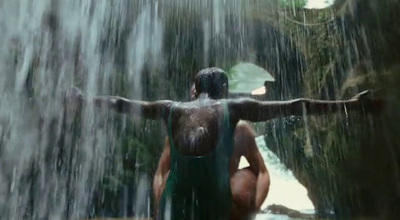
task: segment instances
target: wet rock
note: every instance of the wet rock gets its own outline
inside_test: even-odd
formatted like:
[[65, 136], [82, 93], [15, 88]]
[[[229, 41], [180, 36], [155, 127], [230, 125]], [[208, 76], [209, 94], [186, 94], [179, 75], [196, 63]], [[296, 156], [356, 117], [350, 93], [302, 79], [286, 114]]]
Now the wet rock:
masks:
[[310, 219], [314, 219], [314, 215], [313, 214], [309, 214], [301, 213], [300, 211], [291, 209], [281, 205], [274, 204], [270, 205], [265, 209], [261, 212], [265, 214], [268, 213], [283, 215], [286, 215], [292, 218]]

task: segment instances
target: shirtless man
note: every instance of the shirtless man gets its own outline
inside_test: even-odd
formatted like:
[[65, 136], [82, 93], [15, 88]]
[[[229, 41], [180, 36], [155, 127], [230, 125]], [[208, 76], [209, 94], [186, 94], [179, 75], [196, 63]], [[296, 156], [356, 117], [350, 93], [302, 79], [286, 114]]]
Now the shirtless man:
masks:
[[[129, 100], [121, 97], [111, 96], [96, 97], [92, 100], [95, 106], [110, 108], [118, 112], [131, 115], [135, 115], [154, 120], [163, 120], [167, 128], [171, 155], [169, 176], [160, 201], [158, 219], [184, 220], [188, 219], [201, 220], [217, 220], [230, 219], [232, 204], [232, 198], [230, 186], [230, 159], [233, 153], [234, 141], [234, 133], [237, 123], [241, 120], [256, 122], [267, 121], [275, 118], [295, 115], [302, 116], [306, 114], [311, 115], [319, 115], [340, 112], [346, 113], [353, 111], [373, 112], [382, 108], [382, 102], [378, 100], [360, 99], [367, 92], [364, 92], [349, 100], [337, 101], [327, 101], [308, 99], [298, 99], [286, 101], [259, 101], [251, 99], [221, 99], [222, 94], [226, 97], [228, 90], [228, 78], [219, 68], [209, 68], [198, 73], [195, 78], [195, 85], [198, 96], [196, 100], [189, 102], [177, 102], [165, 100], [151, 102], [135, 100]], [[76, 87], [68, 91], [66, 99], [67, 107], [75, 106], [79, 107], [87, 101]], [[77, 111], [72, 108], [72, 113]]]
[[[259, 211], [268, 194], [270, 183], [270, 176], [255, 141], [255, 133], [251, 126], [244, 121], [240, 121], [236, 126], [235, 130], [234, 147], [233, 155], [230, 162], [230, 179], [232, 198], [231, 220], [239, 220], [252, 218], [253, 215]], [[154, 177], [153, 184], [153, 194], [155, 199], [156, 213], [159, 202], [167, 180], [170, 168], [170, 149], [168, 136], [165, 141], [165, 147], [160, 159], [157, 170]], [[242, 156], [244, 156], [249, 163], [249, 167], [239, 170], [239, 163]], [[191, 89], [191, 99], [195, 100], [198, 94], [196, 94], [195, 85], [193, 85]], [[222, 94], [221, 98], [226, 98]]]

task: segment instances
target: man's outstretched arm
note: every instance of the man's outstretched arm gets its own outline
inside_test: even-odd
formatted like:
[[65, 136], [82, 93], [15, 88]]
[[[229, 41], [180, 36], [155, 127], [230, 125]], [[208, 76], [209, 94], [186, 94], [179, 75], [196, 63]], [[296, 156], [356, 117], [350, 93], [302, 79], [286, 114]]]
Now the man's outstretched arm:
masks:
[[119, 113], [123, 113], [135, 115], [150, 119], [161, 119], [172, 104], [172, 101], [165, 100], [150, 102], [146, 101], [134, 100], [130, 100], [122, 97], [114, 96], [99, 96], [93, 98], [93, 102], [95, 106], [100, 107], [104, 107], [112, 109]]
[[376, 112], [381, 110], [384, 104], [382, 100], [373, 100], [362, 97], [368, 93], [367, 91], [361, 93], [353, 98], [348, 100], [333, 101], [325, 100], [316, 100], [303, 98], [285, 101], [266, 101], [262, 102], [251, 99], [245, 99], [229, 100], [229, 107], [233, 116], [239, 119], [255, 122], [266, 121], [272, 119], [281, 117], [311, 115], [320, 115], [339, 112], [343, 112], [344, 113], [352, 111], [369, 112]]
[[167, 114], [169, 109], [172, 105], [173, 101], [165, 100], [150, 102], [146, 101], [134, 100], [130, 100], [122, 97], [116, 96], [99, 96], [89, 99], [82, 94], [78, 88], [75, 87], [70, 89], [67, 93], [66, 98], [67, 104], [73, 104], [73, 102], [78, 102], [77, 106], [81, 106], [91, 102], [97, 107], [103, 107], [114, 110], [119, 113], [122, 113], [135, 115], [150, 119], [160, 119]]

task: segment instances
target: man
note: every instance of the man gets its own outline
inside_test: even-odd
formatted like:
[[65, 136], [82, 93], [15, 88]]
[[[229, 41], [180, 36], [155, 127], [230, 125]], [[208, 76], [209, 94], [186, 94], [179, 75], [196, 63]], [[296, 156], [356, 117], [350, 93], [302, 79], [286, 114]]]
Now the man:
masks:
[[[270, 176], [255, 141], [255, 133], [249, 124], [243, 121], [242, 121], [237, 124], [235, 129], [234, 148], [230, 163], [230, 179], [232, 199], [231, 219], [247, 219], [260, 210], [263, 203], [268, 194], [270, 183]], [[153, 184], [153, 192], [155, 200], [156, 210], [156, 214], [159, 203], [170, 169], [170, 149], [168, 137], [167, 136], [165, 143], [165, 147], [160, 159], [157, 170], [154, 177]], [[249, 163], [249, 167], [239, 170], [239, 163], [242, 156], [244, 156]], [[196, 95], [195, 84], [190, 89], [192, 101], [196, 99]], [[225, 98], [222, 94], [222, 98]]]
[[[327, 101], [307, 99], [300, 99], [285, 101], [258, 101], [251, 99], [220, 99], [228, 93], [228, 78], [219, 68], [209, 68], [198, 73], [195, 78], [196, 100], [182, 103], [166, 100], [150, 102], [135, 100], [130, 100], [120, 97], [113, 96], [93, 97], [93, 102], [96, 106], [110, 108], [122, 113], [133, 115], [139, 115], [145, 118], [155, 120], [163, 120], [167, 127], [171, 156], [170, 169], [168, 179], [160, 201], [158, 219], [171, 219], [175, 220], [198, 219], [216, 220], [229, 219], [231, 214], [232, 200], [230, 185], [230, 159], [233, 153], [234, 135], [235, 127], [240, 120], [247, 120], [253, 122], [267, 121], [274, 118], [295, 115], [319, 115], [337, 112], [362, 111], [372, 112], [381, 108], [383, 102], [367, 99], [360, 99], [366, 92], [360, 94], [353, 99], [342, 101]], [[67, 93], [67, 104], [78, 104], [78, 107], [87, 102], [78, 89], [74, 88]]]

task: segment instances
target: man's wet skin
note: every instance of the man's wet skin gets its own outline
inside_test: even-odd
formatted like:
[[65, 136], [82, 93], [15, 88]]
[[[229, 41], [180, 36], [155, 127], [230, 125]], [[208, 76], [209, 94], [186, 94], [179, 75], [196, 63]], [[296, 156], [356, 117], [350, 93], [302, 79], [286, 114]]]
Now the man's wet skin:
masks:
[[[234, 151], [230, 163], [230, 168], [232, 200], [232, 219], [240, 219], [250, 216], [259, 210], [269, 191], [270, 180], [268, 171], [265, 166], [264, 161], [257, 147], [255, 140], [255, 133], [250, 125], [242, 121], [237, 124], [235, 131], [235, 142]], [[156, 204], [157, 205], [169, 174], [170, 158], [169, 140], [166, 137], [165, 149], [160, 159], [158, 167], [154, 179], [153, 188]], [[190, 137], [190, 142], [196, 142], [195, 137], [206, 138], [211, 135], [205, 130], [201, 121], [194, 119], [195, 123], [188, 122], [189, 126], [200, 124], [199, 128], [193, 132], [182, 134]], [[244, 169], [239, 169], [240, 160], [243, 155], [246, 158], [250, 166]], [[199, 150], [194, 152], [189, 150], [188, 154], [193, 155], [201, 155], [208, 152]], [[194, 149], [198, 148], [197, 144], [183, 143], [184, 146], [193, 146]], [[194, 86], [191, 89], [191, 99], [195, 98], [195, 91]], [[210, 115], [210, 110], [204, 109], [205, 115]], [[218, 137], [214, 137], [214, 141], [219, 140]], [[217, 145], [211, 143], [212, 146]], [[216, 110], [211, 110], [212, 113]], [[213, 131], [211, 134], [216, 134]], [[257, 191], [257, 184], [259, 189]]]
[[[174, 114], [172, 114], [172, 133], [174, 146], [176, 147], [181, 154], [192, 156], [204, 156], [214, 150], [218, 143], [219, 137], [218, 135], [223, 133], [219, 131], [222, 127], [220, 119], [224, 117], [223, 108], [220, 101], [206, 98], [201, 98], [197, 100], [187, 103], [180, 104], [179, 107], [174, 110]], [[231, 124], [237, 124], [233, 120]]]

